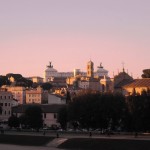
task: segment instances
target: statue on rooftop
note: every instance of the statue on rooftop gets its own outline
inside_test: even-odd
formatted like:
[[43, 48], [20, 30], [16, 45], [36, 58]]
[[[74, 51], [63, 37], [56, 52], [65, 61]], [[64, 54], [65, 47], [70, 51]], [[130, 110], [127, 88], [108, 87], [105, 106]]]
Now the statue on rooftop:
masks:
[[103, 62], [100, 62], [100, 66], [97, 67], [99, 68], [103, 68], [102, 63]]
[[53, 68], [52, 62], [49, 62], [49, 65], [47, 67], [49, 68]]

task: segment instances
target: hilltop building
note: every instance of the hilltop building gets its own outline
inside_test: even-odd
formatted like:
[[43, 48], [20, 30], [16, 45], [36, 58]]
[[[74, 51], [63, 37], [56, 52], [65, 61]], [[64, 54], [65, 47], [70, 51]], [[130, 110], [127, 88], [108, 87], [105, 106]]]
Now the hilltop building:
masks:
[[119, 74], [114, 77], [114, 92], [118, 92], [123, 93], [123, 86], [125, 86], [125, 85], [130, 83], [133, 82], [133, 78], [126, 72], [125, 73], [125, 69], [123, 67], [123, 71], [119, 73]]
[[18, 104], [18, 102], [16, 100], [15, 101], [11, 92], [5, 91], [3, 88], [3, 92], [1, 89], [0, 92], [0, 103], [2, 110], [1, 114], [0, 115], [0, 122], [3, 121], [8, 121], [8, 119], [12, 114], [12, 108], [13, 106], [17, 106]]
[[54, 81], [56, 77], [57, 80], [69, 78], [78, 76], [87, 77], [94, 77], [92, 78], [96, 77], [99, 78], [97, 77], [103, 78], [104, 76], [108, 77], [108, 71], [103, 68], [102, 63], [99, 64], [101, 65], [97, 67], [97, 71], [95, 73], [94, 70], [94, 63], [90, 60], [87, 65], [87, 72], [81, 72], [80, 69], [74, 69], [74, 71], [70, 72], [59, 72], [55, 69], [54, 68], [52, 64], [52, 63], [51, 61], [47, 67], [47, 68], [44, 72], [44, 82]]
[[89, 89], [97, 91], [106, 92], [112, 92], [113, 90], [113, 81], [108, 75], [108, 71], [103, 68], [102, 63], [99, 64], [101, 65], [97, 67], [97, 71], [95, 73], [94, 70], [94, 63], [90, 60], [87, 64], [87, 71], [85, 76], [85, 72], [84, 75], [79, 73], [78, 74], [73, 76], [74, 77], [68, 77], [66, 83], [67, 81], [68, 86], [72, 85], [73, 87], [73, 89]]
[[59, 95], [61, 94], [53, 94], [49, 93], [48, 96], [48, 104], [66, 104], [66, 97], [64, 96]]
[[44, 73], [44, 81], [46, 82], [54, 80], [55, 77], [60, 78], [65, 78], [73, 76], [73, 72], [59, 72], [55, 69], [53, 67], [52, 63], [50, 62], [48, 66], [47, 67], [47, 68]]
[[21, 86], [13, 86], [5, 85], [1, 87], [12, 93], [14, 99], [18, 100], [19, 105], [20, 104], [24, 104], [25, 103], [26, 95], [26, 88]]
[[43, 83], [43, 78], [42, 78], [38, 76], [35, 76], [27, 78], [32, 81], [34, 83]]
[[26, 104], [37, 103], [41, 104], [43, 99], [43, 92], [42, 88], [38, 87], [37, 89], [32, 89], [26, 90], [26, 103], [25, 101]]
[[136, 94], [140, 94], [141, 95], [144, 91], [149, 93], [150, 95], [150, 78], [144, 78], [142, 79], [136, 79], [129, 83], [123, 86], [123, 89], [124, 95], [128, 96], [129, 95]]

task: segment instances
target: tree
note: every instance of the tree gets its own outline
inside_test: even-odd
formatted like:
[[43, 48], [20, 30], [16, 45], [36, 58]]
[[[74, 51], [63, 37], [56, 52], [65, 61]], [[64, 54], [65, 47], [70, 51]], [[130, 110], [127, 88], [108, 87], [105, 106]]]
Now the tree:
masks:
[[16, 127], [14, 128], [19, 127], [20, 124], [19, 121], [18, 117], [17, 117], [13, 115], [10, 117], [9, 117], [8, 121], [8, 125], [11, 127]]
[[67, 115], [67, 106], [65, 106], [61, 108], [58, 113], [58, 121], [63, 129], [66, 129], [67, 127], [67, 120], [68, 122]]
[[17, 80], [23, 77], [22, 76], [21, 74], [16, 74], [10, 73], [5, 75], [9, 78], [12, 77], [16, 79], [14, 80]]
[[78, 122], [81, 127], [86, 128], [106, 128], [110, 127], [110, 128], [114, 129], [119, 126], [120, 126], [120, 122], [123, 122], [126, 110], [125, 98], [121, 95], [107, 94], [103, 94], [92, 92], [85, 92], [82, 94], [81, 93], [73, 99], [73, 102], [68, 105], [68, 121], [73, 122]]
[[10, 81], [9, 81], [7, 76], [0, 76], [0, 87], [3, 85], [10, 85]]
[[50, 90], [52, 88], [52, 84], [48, 82], [44, 83], [40, 86], [44, 89], [42, 90]]
[[17, 79], [15, 85], [18, 86], [28, 87], [32, 87], [33, 83], [31, 80], [25, 79], [27, 78], [22, 77], [22, 78]]
[[142, 78], [150, 78], [150, 69], [144, 69], [143, 71]]
[[129, 110], [131, 118], [131, 122], [132, 128], [131, 128], [132, 130], [137, 132], [138, 131], [150, 131], [150, 125], [149, 127], [150, 121], [150, 95], [149, 95], [145, 92], [143, 92], [142, 95], [138, 95], [134, 96], [135, 95], [129, 96], [127, 98], [127, 103]]
[[20, 124], [22, 128], [28, 128], [28, 122], [27, 118], [25, 114], [22, 114], [19, 118]]
[[43, 126], [42, 111], [40, 107], [35, 105], [31, 105], [33, 106], [28, 107], [25, 112], [26, 120], [27, 118], [27, 123], [26, 124], [31, 128], [38, 129], [42, 127]]

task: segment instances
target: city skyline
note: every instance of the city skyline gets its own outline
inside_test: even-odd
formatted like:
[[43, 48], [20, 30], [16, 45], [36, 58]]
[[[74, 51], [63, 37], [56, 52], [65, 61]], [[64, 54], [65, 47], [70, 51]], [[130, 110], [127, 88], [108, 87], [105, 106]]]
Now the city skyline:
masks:
[[32, 0], [28, 1], [20, 0], [14, 0], [12, 1], [6, 0], [0, 2], [0, 52], [1, 56], [0, 63], [2, 65], [0, 69], [0, 75], [4, 75], [8, 73], [19, 73], [25, 76], [43, 76], [46, 67], [51, 60], [55, 68], [60, 72], [74, 71], [72, 70], [76, 68], [86, 72], [86, 65], [89, 60], [93, 60], [95, 70], [101, 61], [106, 70], [108, 70], [111, 78], [113, 74], [118, 74], [118, 71], [122, 71], [123, 63], [126, 70], [131, 75], [132, 72], [134, 78], [141, 77], [142, 70], [150, 68], [149, 55], [150, 57], [150, 47], [149, 43], [150, 37], [150, 31], [149, 27], [150, 23], [150, 8], [149, 10], [150, 1], [146, 0], [140, 1], [142, 0], [113, 0], [115, 1], [108, 0], [104, 1], [100, 0], [58, 0], [54, 1], [44, 0]]

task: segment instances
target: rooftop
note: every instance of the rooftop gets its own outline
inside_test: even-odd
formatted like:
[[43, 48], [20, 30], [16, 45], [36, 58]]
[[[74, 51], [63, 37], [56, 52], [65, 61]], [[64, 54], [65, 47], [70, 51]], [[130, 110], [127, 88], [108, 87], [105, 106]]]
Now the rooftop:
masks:
[[137, 79], [133, 80], [134, 81], [130, 83], [125, 85], [124, 88], [134, 87], [132, 88], [139, 87], [149, 87], [150, 89], [150, 78], [145, 78], [141, 79]]

